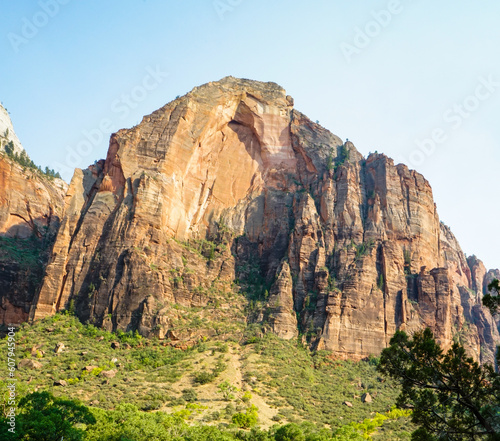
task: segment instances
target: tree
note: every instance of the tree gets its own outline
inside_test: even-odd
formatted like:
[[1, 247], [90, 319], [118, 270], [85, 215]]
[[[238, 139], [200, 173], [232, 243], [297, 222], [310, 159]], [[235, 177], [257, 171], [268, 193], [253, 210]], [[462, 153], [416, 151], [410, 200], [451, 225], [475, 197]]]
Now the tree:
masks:
[[350, 424], [349, 425], [345, 425], [341, 427], [334, 432], [333, 439], [335, 441], [362, 441], [367, 439], [361, 435], [354, 425]]
[[301, 428], [297, 424], [293, 423], [289, 423], [277, 429], [275, 436], [275, 441], [305, 441], [305, 436]]
[[9, 157], [13, 157], [14, 153], [14, 146], [12, 141], [10, 141], [4, 146], [5, 151]]
[[486, 294], [483, 298], [483, 305], [489, 308], [492, 314], [498, 314], [500, 307], [500, 280], [494, 279], [488, 286], [488, 290], [493, 294]]
[[233, 414], [232, 418], [232, 422], [240, 428], [248, 429], [256, 425], [258, 421], [258, 410], [256, 406], [252, 405], [247, 408], [245, 413], [237, 413]]
[[481, 366], [471, 358], [467, 356], [463, 347], [456, 343], [445, 353], [436, 342], [429, 328], [414, 334], [413, 339], [409, 338], [406, 333], [398, 331], [390, 341], [390, 346], [382, 352], [378, 369], [383, 373], [396, 379], [401, 385], [402, 391], [397, 401], [398, 406], [413, 409], [412, 421], [421, 427], [412, 434], [412, 440], [489, 440], [500, 440], [500, 375], [489, 365]]
[[[34, 392], [22, 398], [19, 403], [19, 413], [16, 419], [16, 427], [15, 434], [9, 438], [4, 438], [13, 440], [17, 439], [31, 441], [46, 441], [59, 440], [76, 441], [83, 440], [84, 433], [82, 429], [77, 427], [78, 424], [94, 424], [96, 420], [89, 410], [84, 406], [75, 401], [57, 398], [47, 392]], [[1, 435], [10, 435], [3, 430], [0, 436], [0, 440], [3, 439]], [[6, 424], [1, 424], [4, 429]]]

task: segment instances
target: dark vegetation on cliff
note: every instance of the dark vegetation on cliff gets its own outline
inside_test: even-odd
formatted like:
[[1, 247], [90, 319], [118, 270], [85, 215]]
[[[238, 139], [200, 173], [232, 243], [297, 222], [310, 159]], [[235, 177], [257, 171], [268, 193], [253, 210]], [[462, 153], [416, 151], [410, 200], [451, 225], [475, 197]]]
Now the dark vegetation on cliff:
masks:
[[50, 251], [55, 239], [54, 232], [42, 227], [37, 229], [27, 238], [0, 236], [0, 290], [3, 294], [3, 301], [20, 306], [23, 312], [18, 316], [5, 318], [0, 326], [0, 329], [5, 327], [7, 323], [27, 317], [36, 294], [40, 289], [47, 263], [50, 257]]
[[41, 175], [46, 177], [52, 180], [56, 178], [61, 179], [61, 175], [53, 170], [46, 166], [43, 170], [41, 166], [35, 164], [24, 150], [20, 153], [15, 152], [14, 146], [12, 141], [9, 141], [4, 147], [5, 152], [9, 158], [17, 163], [23, 167], [35, 171]]

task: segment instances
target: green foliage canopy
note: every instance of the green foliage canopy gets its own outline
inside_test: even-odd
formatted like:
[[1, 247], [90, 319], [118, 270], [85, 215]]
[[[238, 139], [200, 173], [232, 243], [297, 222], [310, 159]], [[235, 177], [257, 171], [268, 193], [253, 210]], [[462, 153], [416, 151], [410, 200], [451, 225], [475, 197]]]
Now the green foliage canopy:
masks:
[[421, 427], [412, 434], [412, 440], [500, 440], [500, 375], [489, 365], [481, 366], [471, 358], [467, 356], [463, 347], [456, 343], [445, 353], [436, 342], [430, 328], [414, 334], [413, 339], [409, 338], [406, 333], [398, 331], [390, 341], [390, 346], [383, 351], [380, 360], [379, 371], [399, 381], [403, 388], [396, 405], [413, 409], [412, 421]]
[[486, 294], [483, 298], [483, 305], [489, 308], [492, 314], [496, 314], [500, 308], [500, 280], [495, 279], [488, 285], [488, 289], [492, 294]]
[[[70, 441], [79, 441], [84, 439], [84, 432], [78, 425], [88, 425], [95, 424], [96, 420], [88, 408], [75, 401], [57, 398], [47, 392], [34, 392], [21, 399], [19, 403], [19, 413], [16, 419], [16, 430], [14, 434], [8, 432], [4, 430], [0, 433], [0, 440], [5, 440], [48, 441], [64, 439]], [[3, 417], [0, 423], [3, 429], [7, 428], [6, 421]]]

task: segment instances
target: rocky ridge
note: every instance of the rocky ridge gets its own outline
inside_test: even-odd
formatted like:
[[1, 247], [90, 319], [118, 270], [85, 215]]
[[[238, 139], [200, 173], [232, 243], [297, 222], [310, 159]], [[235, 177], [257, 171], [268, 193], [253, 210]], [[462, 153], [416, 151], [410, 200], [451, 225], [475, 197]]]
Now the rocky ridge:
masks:
[[12, 143], [13, 148], [13, 152], [20, 154], [24, 149], [15, 132], [7, 109], [0, 103], [0, 150], [4, 150], [5, 147], [8, 143]]
[[[351, 142], [345, 142], [293, 108], [293, 99], [278, 85], [228, 77], [220, 81], [200, 86], [146, 117], [138, 126], [112, 134], [107, 158], [86, 170], [76, 170], [66, 196], [64, 213], [41, 290], [33, 304], [30, 318], [39, 319], [69, 306], [72, 301], [80, 318], [109, 329], [132, 330], [169, 339], [188, 339], [218, 333], [212, 321], [219, 316], [242, 318], [236, 298], [249, 300], [248, 319], [286, 339], [302, 335], [312, 347], [331, 351], [337, 356], [357, 359], [381, 352], [397, 329], [412, 331], [429, 325], [444, 346], [459, 338], [480, 361], [490, 361], [499, 336], [495, 322], [480, 303], [488, 278], [495, 277], [475, 258], [466, 259], [451, 231], [439, 221], [430, 186], [423, 176], [379, 153], [364, 159]], [[179, 308], [197, 308], [199, 326], [178, 328]]]

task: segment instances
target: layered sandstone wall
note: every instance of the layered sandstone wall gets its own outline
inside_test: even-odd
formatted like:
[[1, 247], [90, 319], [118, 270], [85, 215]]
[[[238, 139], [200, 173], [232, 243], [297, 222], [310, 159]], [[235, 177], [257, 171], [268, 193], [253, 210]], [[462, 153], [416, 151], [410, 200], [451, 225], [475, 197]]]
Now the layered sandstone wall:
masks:
[[39, 288], [48, 251], [57, 232], [60, 220], [63, 216], [63, 199], [66, 188], [62, 181], [51, 181], [37, 173], [22, 167], [4, 154], [0, 154], [0, 319], [1, 323], [19, 324], [26, 321], [36, 292]]
[[[278, 84], [228, 78], [199, 87], [148, 116], [136, 127], [113, 134], [106, 160], [85, 171], [76, 171], [66, 198], [64, 216], [43, 285], [31, 315], [36, 319], [56, 312], [74, 300], [80, 317], [111, 329], [138, 329], [145, 335], [171, 336], [176, 333], [170, 305], [207, 306], [215, 294], [214, 287], [235, 282], [248, 296], [251, 282], [269, 294], [255, 297], [257, 308], [249, 317], [286, 339], [303, 334], [314, 347], [327, 349], [343, 357], [358, 358], [381, 352], [397, 329], [415, 330], [429, 325], [445, 347], [458, 337], [484, 361], [489, 361], [499, 334], [490, 314], [481, 307], [480, 298], [488, 273], [476, 263], [467, 261], [452, 233], [439, 220], [430, 185], [420, 174], [377, 153], [364, 159], [350, 142], [344, 142], [293, 108], [293, 100]], [[193, 240], [202, 245], [207, 238], [213, 246], [208, 255], [191, 251]]]

